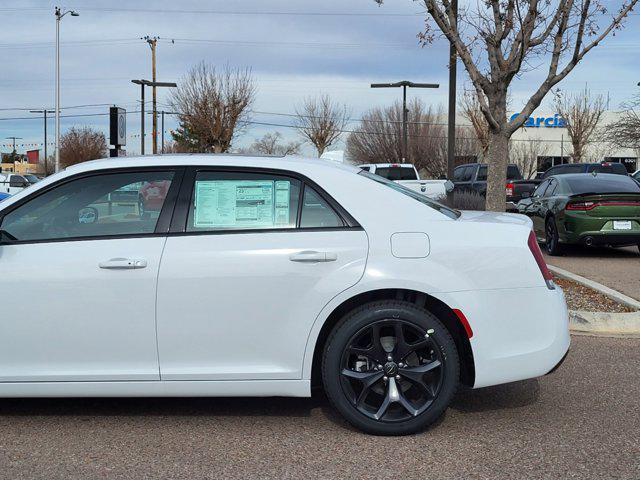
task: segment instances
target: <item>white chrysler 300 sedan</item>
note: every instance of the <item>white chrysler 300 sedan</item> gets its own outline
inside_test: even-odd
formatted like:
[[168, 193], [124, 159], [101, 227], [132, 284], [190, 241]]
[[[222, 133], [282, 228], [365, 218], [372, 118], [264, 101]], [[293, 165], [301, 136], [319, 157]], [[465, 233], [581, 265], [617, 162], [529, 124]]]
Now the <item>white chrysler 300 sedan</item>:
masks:
[[477, 388], [540, 376], [551, 372], [566, 356], [570, 341], [566, 307], [562, 291], [554, 285], [526, 217], [508, 214], [455, 211], [390, 181], [352, 167], [299, 158], [261, 158], [230, 156], [189, 155], [99, 160], [71, 167], [4, 201], [0, 207], [0, 290], [6, 293], [0, 318], [0, 397], [159, 396], [309, 396], [313, 385], [323, 386], [330, 401], [347, 420], [364, 431], [379, 434], [406, 434], [425, 428], [442, 414], [460, 384]]

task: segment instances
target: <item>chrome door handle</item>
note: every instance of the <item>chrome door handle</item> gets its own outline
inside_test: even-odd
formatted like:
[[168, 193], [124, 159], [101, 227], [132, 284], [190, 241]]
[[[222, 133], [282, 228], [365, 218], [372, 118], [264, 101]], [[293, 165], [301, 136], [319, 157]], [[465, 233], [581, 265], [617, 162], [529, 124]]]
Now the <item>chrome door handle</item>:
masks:
[[304, 251], [289, 255], [290, 260], [296, 262], [306, 263], [329, 262], [337, 260], [337, 254], [333, 252]]
[[99, 264], [100, 269], [141, 269], [147, 267], [147, 261], [142, 259], [116, 258], [114, 258], [107, 261], [101, 262]]

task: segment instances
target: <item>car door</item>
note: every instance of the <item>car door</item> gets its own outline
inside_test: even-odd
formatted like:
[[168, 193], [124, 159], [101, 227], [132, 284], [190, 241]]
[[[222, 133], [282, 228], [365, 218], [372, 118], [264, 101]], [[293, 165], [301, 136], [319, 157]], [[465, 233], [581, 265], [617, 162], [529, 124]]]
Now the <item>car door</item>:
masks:
[[224, 171], [201, 170], [193, 173], [193, 180], [185, 181], [174, 223], [163, 256], [158, 285], [158, 338], [161, 378], [165, 380], [219, 380], [300, 379], [306, 342], [313, 323], [321, 310], [334, 296], [358, 282], [364, 271], [368, 247], [366, 234], [350, 216], [318, 187], [293, 173], [250, 170]]
[[159, 380], [155, 326], [155, 301], [158, 269], [173, 204], [169, 193], [162, 211], [139, 213], [136, 196], [130, 198], [120, 193], [144, 186], [148, 182], [168, 182], [176, 190], [180, 171], [170, 170], [147, 170], [89, 174], [64, 180], [55, 185], [36, 192], [21, 202], [0, 212], [0, 289], [3, 293], [2, 310], [0, 318], [0, 382]]

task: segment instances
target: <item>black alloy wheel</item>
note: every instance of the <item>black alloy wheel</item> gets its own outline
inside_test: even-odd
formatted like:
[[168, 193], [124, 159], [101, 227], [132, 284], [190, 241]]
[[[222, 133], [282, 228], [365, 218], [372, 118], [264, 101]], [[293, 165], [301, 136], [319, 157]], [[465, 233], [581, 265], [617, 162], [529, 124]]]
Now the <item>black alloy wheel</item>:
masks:
[[545, 225], [545, 249], [549, 255], [556, 256], [561, 254], [561, 246], [559, 241], [559, 237], [556, 224], [554, 217], [551, 216], [546, 219]]
[[437, 419], [446, 408], [457, 386], [459, 374], [458, 354], [453, 340], [444, 326], [430, 313], [409, 303], [393, 301], [371, 303], [347, 316], [330, 337], [323, 364], [323, 376], [328, 397], [345, 418], [357, 427], [374, 434], [400, 435], [419, 431]]

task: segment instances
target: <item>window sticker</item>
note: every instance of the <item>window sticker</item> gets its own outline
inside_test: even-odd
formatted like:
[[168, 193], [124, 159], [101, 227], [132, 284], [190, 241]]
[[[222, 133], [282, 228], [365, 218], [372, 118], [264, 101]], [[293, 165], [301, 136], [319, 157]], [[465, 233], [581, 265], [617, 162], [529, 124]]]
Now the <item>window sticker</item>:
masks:
[[211, 180], [211, 181], [196, 181], [194, 227], [199, 228], [269, 228], [280, 226], [288, 226], [289, 222], [290, 202], [290, 181], [256, 180]]

